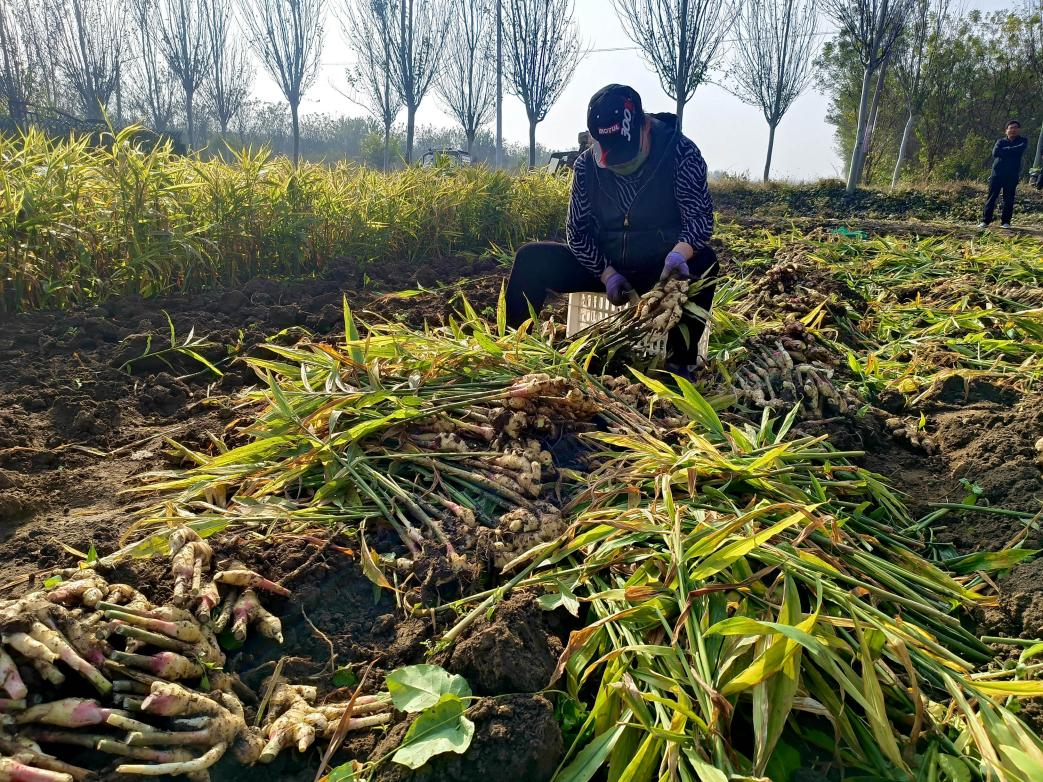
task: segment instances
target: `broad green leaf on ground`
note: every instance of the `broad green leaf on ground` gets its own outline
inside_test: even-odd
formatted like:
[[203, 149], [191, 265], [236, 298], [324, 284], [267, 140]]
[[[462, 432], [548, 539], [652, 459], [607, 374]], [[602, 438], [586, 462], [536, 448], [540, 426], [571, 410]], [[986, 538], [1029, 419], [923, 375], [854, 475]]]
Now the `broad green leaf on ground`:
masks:
[[455, 674], [450, 674], [438, 665], [420, 664], [401, 668], [391, 672], [385, 679], [395, 707], [403, 711], [414, 713], [435, 706], [443, 696], [449, 694], [463, 699], [472, 695], [469, 686], [463, 677]]
[[552, 611], [560, 607], [565, 608], [573, 617], [578, 617], [580, 604], [569, 585], [559, 580], [555, 585], [555, 591], [538, 597], [538, 603], [543, 610]]
[[[474, 723], [465, 717], [466, 705], [461, 698], [453, 694], [446, 694], [441, 697], [434, 706], [423, 711], [410, 726], [399, 748], [392, 757], [393, 761], [413, 769], [421, 768], [432, 756], [448, 752], [462, 754], [469, 747], [474, 731]], [[434, 668], [437, 666], [413, 666]]]

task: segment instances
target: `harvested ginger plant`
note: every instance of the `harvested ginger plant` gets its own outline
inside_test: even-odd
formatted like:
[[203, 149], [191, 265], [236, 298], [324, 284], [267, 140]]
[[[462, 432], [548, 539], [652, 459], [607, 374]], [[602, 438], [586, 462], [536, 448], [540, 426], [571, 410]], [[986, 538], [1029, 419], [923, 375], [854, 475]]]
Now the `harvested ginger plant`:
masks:
[[[446, 329], [419, 332], [383, 325], [359, 339], [349, 316], [346, 342], [269, 348], [276, 358], [251, 361], [268, 388], [258, 393], [248, 444], [211, 453], [178, 451], [191, 462], [185, 470], [153, 475], [146, 488], [161, 498], [144, 520], [158, 529], [122, 554], [153, 550], [169, 534], [162, 527], [171, 512], [200, 527], [262, 538], [271, 521], [314, 536], [330, 529], [354, 531], [370, 580], [400, 595], [405, 612], [435, 619], [444, 630], [435, 651], [456, 642], [514, 586], [541, 590], [548, 606], [568, 608], [584, 625], [566, 645], [551, 685], [587, 710], [558, 774], [566, 780], [594, 768], [678, 769], [679, 779], [771, 779], [781, 758], [795, 754], [818, 768], [837, 763], [870, 779], [943, 779], [951, 768], [985, 769], [982, 778], [1029, 782], [1024, 757], [1043, 757], [1043, 744], [1005, 703], [1006, 696], [1043, 696], [1043, 687], [993, 663], [995, 652], [963, 624], [988, 600], [988, 572], [1003, 560], [976, 562], [973, 570], [949, 568], [916, 533], [919, 523], [878, 476], [850, 462], [859, 452], [837, 452], [822, 436], [794, 436], [795, 416], [853, 415], [856, 402], [830, 383], [838, 348], [792, 318], [759, 334], [734, 322], [717, 333], [732, 348], [723, 368], [747, 365], [737, 376], [748, 407], [760, 408], [759, 425], [717, 413], [729, 400], [704, 396], [689, 381], [593, 376], [573, 360], [589, 342], [575, 340], [560, 353], [524, 330], [513, 333], [470, 316]], [[477, 560], [484, 566], [487, 590], [458, 589], [452, 603], [429, 582]], [[309, 691], [278, 689], [288, 722], [310, 712]], [[306, 727], [273, 731], [285, 745], [324, 729], [318, 716], [302, 718]], [[433, 557], [447, 567], [418, 569]]]
[[[208, 529], [257, 529], [268, 524], [271, 507], [297, 530], [321, 530], [340, 524], [363, 532], [382, 522], [397, 533], [397, 546], [379, 552], [393, 560], [401, 588], [424, 588], [428, 576], [414, 573], [413, 562], [422, 555], [445, 560], [436, 577], [464, 568], [467, 560], [499, 569], [535, 544], [555, 539], [566, 526], [560, 509], [575, 485], [570, 468], [583, 466], [589, 449], [576, 435], [606, 427], [619, 432], [650, 430], [648, 419], [608, 394], [602, 385], [541, 340], [509, 334], [469, 338], [462, 332], [405, 333], [377, 328], [367, 339], [364, 356], [360, 345], [304, 345], [293, 348], [269, 346], [276, 359], [250, 361], [270, 387], [254, 397], [268, 402], [248, 431], [256, 440], [215, 456], [181, 450], [195, 466], [184, 471], [154, 474], [145, 489], [163, 497], [143, 522], [163, 525], [170, 508], [206, 523]], [[163, 530], [119, 552], [118, 556], [150, 551], [169, 533]], [[369, 373], [350, 370], [364, 360], [374, 362]]]
[[[0, 705], [0, 779], [34, 782], [81, 782], [104, 770], [142, 776], [183, 775], [193, 780], [208, 779], [207, 770], [229, 752], [242, 764], [267, 763], [288, 748], [304, 751], [340, 726], [350, 703], [318, 704], [316, 688], [272, 682], [274, 689], [261, 727], [247, 722], [247, 711], [255, 711], [259, 698], [233, 674], [224, 671], [225, 657], [217, 637], [231, 619], [233, 636], [242, 641], [251, 627], [274, 641], [281, 641], [280, 620], [261, 605], [260, 595], [290, 595], [286, 589], [236, 564], [211, 574], [212, 548], [190, 529], [181, 526], [170, 534], [175, 597], [172, 605], [153, 605], [131, 585], [109, 582], [93, 569], [76, 569], [60, 572], [53, 587], [0, 603]], [[384, 695], [358, 697], [344, 723], [348, 730], [385, 724], [391, 718], [390, 703]]]

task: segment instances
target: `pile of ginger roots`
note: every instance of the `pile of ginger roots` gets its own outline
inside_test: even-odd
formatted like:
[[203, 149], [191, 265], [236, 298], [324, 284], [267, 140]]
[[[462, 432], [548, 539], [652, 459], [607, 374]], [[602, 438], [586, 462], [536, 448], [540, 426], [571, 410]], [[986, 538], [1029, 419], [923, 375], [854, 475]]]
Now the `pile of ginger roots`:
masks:
[[[210, 576], [213, 551], [192, 529], [182, 527], [171, 534], [174, 594], [170, 604], [155, 606], [130, 585], [108, 582], [92, 568], [63, 571], [45, 582], [50, 587], [11, 599], [0, 599], [0, 782], [83, 782], [111, 772], [143, 776], [182, 775], [193, 781], [209, 779], [208, 769], [230, 751], [239, 763], [271, 762], [283, 750], [294, 746], [301, 752], [339, 729], [359, 729], [389, 723], [393, 713], [387, 693], [357, 697], [348, 702], [317, 704], [317, 688], [274, 679], [264, 682], [262, 702], [237, 676], [224, 670], [225, 657], [217, 638], [222, 632], [244, 642], [250, 629], [281, 644], [281, 621], [261, 605], [261, 595], [289, 596], [290, 591], [233, 561]], [[247, 722], [247, 710], [255, 714], [263, 706], [262, 725]], [[75, 766], [70, 759], [92, 767]]]

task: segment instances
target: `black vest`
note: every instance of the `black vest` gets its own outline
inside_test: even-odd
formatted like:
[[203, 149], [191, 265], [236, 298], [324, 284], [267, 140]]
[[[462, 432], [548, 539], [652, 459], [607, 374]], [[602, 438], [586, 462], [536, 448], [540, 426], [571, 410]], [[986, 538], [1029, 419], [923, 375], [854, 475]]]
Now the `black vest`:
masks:
[[676, 153], [680, 134], [675, 114], [651, 114], [651, 145], [648, 158], [636, 174], [626, 179], [636, 185], [637, 194], [628, 211], [621, 207], [617, 174], [597, 166], [591, 152], [587, 152], [590, 174], [587, 180], [598, 245], [612, 266], [620, 271], [642, 269], [655, 264], [660, 264], [676, 243], [681, 230], [681, 214], [675, 197]]

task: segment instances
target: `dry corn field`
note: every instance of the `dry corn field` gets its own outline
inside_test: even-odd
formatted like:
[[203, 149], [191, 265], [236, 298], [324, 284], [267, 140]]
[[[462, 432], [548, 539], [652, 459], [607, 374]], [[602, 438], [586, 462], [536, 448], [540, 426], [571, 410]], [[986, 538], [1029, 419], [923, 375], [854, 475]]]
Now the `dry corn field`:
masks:
[[292, 166], [259, 152], [208, 162], [137, 149], [128, 136], [101, 150], [34, 137], [0, 144], [0, 694], [0, 780], [47, 782], [138, 779], [600, 782], [1032, 782], [1043, 778], [1043, 440], [1043, 243], [1038, 230], [979, 234], [949, 220], [947, 205], [913, 222], [902, 210], [947, 194], [879, 195], [873, 222], [845, 215], [842, 203], [819, 219], [791, 207], [802, 190], [722, 194], [714, 242], [722, 264], [706, 369], [693, 383], [667, 374], [632, 344], [695, 314], [685, 285], [674, 282], [592, 329], [566, 338], [561, 299], [516, 332], [507, 328], [501, 292], [512, 247], [561, 232], [568, 179], [418, 168], [385, 176], [354, 167]]

